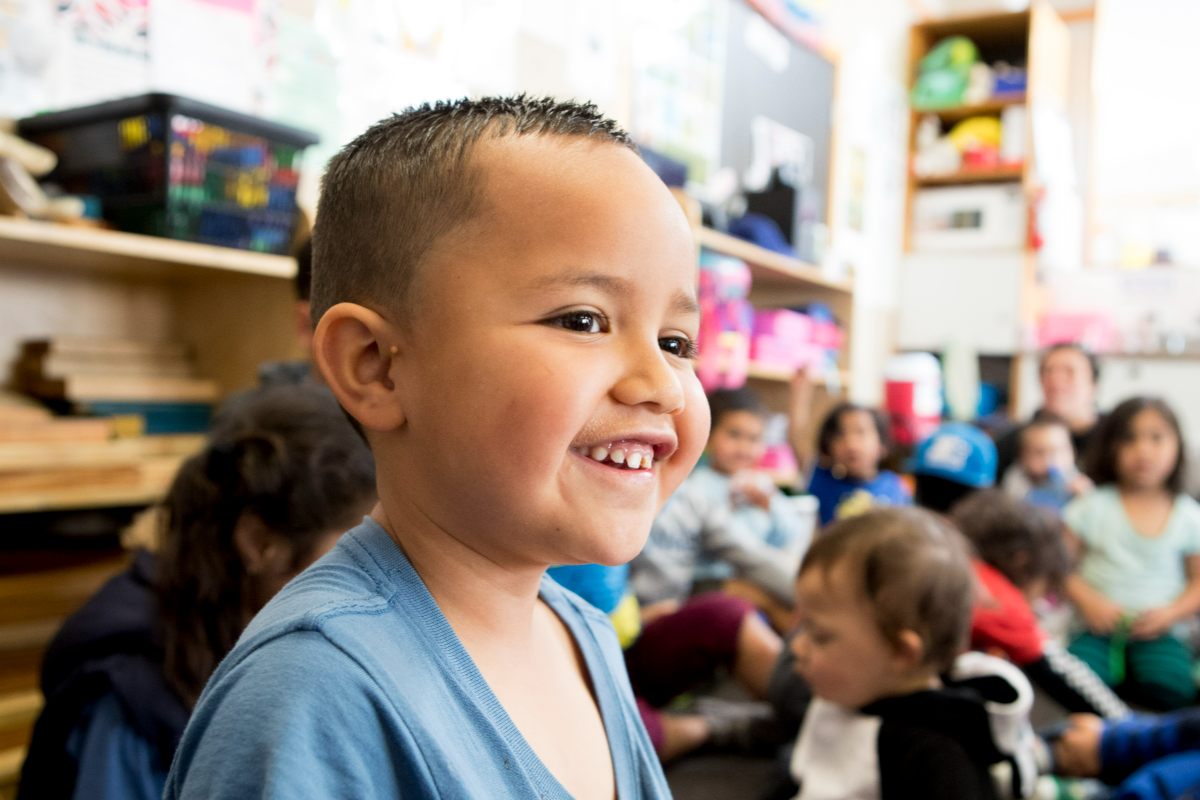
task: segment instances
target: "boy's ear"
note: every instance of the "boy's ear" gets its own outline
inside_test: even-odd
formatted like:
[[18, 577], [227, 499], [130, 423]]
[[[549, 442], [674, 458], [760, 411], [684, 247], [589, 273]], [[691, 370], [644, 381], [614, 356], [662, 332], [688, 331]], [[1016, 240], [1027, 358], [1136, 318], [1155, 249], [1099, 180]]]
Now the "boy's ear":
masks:
[[404, 412], [392, 373], [397, 364], [396, 356], [402, 343], [401, 338], [393, 325], [377, 312], [355, 303], [338, 303], [325, 312], [315, 330], [313, 340], [313, 357], [331, 389], [345, 410], [367, 429], [381, 431], [394, 430], [405, 422]]
[[924, 643], [919, 634], [911, 630], [903, 630], [896, 637], [893, 643], [893, 657], [896, 667], [902, 671], [907, 671], [921, 666], [925, 661], [926, 652]]

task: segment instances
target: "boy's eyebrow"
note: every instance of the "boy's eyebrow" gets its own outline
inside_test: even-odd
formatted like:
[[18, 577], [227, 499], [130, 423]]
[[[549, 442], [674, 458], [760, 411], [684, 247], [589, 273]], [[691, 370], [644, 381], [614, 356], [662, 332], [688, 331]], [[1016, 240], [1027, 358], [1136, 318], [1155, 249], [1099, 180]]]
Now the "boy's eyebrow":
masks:
[[[592, 286], [614, 296], [627, 296], [632, 294], [632, 286], [630, 282], [622, 278], [591, 271], [569, 271], [541, 278], [533, 282], [530, 288], [535, 291], [542, 291], [564, 286], [570, 287], [579, 286]], [[701, 310], [697, 300], [694, 295], [686, 291], [680, 290], [671, 301], [671, 311], [681, 314], [699, 314]]]

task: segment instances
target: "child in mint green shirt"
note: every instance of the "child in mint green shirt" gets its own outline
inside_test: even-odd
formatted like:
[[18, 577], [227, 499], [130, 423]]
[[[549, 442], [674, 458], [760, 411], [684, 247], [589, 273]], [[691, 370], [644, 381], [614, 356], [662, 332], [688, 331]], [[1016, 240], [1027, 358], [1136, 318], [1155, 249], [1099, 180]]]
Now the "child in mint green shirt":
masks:
[[1159, 400], [1136, 397], [1118, 406], [1099, 431], [1088, 472], [1100, 488], [1068, 504], [1063, 515], [1081, 551], [1078, 571], [1068, 579], [1066, 588], [1087, 630], [1073, 641], [1070, 648], [1112, 686], [1124, 683], [1126, 691], [1145, 704], [1168, 709], [1192, 704], [1196, 693], [1191, 666], [1192, 653], [1174, 631], [1178, 623], [1200, 611], [1200, 504], [1180, 491], [1185, 450], [1177, 420], [1169, 408]]

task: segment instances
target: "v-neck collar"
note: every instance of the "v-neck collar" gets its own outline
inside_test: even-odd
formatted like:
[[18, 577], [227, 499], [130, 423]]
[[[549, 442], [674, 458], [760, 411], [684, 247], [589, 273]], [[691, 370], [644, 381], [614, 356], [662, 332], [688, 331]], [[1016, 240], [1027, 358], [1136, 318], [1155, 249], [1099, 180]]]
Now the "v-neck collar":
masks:
[[[575, 800], [530, 746], [500, 702], [405, 554], [375, 520], [368, 518], [366, 522], [372, 537], [360, 542], [380, 563], [393, 581], [411, 587], [405, 610], [420, 617], [439, 654], [467, 688], [479, 707], [511, 749], [536, 788], [540, 800]], [[598, 675], [606, 672], [603, 653], [591, 630], [550, 577], [544, 575], [538, 595], [564, 623], [582, 654], [608, 741], [618, 799], [637, 796], [637, 787], [632, 783], [636, 770], [636, 761], [627, 727], [633, 722], [625, 716], [612, 679], [597, 680]]]

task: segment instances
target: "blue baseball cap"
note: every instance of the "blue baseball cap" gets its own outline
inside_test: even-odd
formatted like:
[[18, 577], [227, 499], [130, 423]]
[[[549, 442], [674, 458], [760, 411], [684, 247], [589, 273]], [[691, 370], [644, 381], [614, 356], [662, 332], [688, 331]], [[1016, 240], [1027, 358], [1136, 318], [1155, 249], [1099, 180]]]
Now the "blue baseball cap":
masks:
[[991, 487], [995, 482], [998, 459], [996, 447], [988, 435], [972, 425], [959, 422], [942, 423], [930, 437], [920, 444], [913, 460], [912, 473], [933, 476], [976, 488]]

